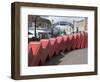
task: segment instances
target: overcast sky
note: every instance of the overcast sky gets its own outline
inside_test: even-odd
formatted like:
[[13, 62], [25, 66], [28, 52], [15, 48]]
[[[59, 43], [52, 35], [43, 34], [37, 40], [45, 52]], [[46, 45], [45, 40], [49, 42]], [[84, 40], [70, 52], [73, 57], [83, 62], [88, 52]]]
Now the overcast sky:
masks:
[[79, 21], [84, 19], [86, 17], [77, 17], [65, 16], [66, 17], [62, 16], [40, 16], [42, 17], [50, 20], [50, 21], [54, 20], [54, 23], [60, 21], [66, 21], [72, 23], [73, 23], [73, 19], [75, 21]]

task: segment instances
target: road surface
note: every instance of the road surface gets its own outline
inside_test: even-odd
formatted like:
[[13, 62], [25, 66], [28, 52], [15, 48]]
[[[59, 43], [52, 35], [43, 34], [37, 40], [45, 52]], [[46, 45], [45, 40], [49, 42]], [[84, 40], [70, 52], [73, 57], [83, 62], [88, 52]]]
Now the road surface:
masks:
[[55, 56], [51, 59], [46, 62], [45, 65], [45, 66], [48, 65], [68, 65], [81, 64], [87, 64], [88, 62], [88, 56], [87, 52], [88, 54], [87, 50], [89, 49], [85, 48], [83, 49], [78, 49], [70, 51], [66, 53], [61, 54], [57, 56]]

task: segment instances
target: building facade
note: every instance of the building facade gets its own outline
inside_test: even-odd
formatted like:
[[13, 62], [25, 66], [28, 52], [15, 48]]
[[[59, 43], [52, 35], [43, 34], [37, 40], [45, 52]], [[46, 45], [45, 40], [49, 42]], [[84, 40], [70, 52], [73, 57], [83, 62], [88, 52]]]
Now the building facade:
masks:
[[88, 26], [87, 20], [89, 20], [85, 17], [84, 19], [77, 21], [73, 21], [74, 27], [74, 32], [87, 31], [87, 24]]

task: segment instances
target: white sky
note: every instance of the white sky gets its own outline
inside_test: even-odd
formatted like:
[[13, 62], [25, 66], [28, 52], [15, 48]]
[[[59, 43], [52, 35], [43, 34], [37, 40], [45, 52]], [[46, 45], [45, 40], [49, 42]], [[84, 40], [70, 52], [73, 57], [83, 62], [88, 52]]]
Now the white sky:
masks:
[[78, 21], [84, 19], [86, 17], [71, 17], [65, 16], [67, 17], [62, 16], [64, 17], [58, 16], [40, 16], [42, 17], [50, 20], [50, 21], [54, 20], [54, 22], [62, 21], [66, 21], [72, 23], [73, 23], [73, 20]]

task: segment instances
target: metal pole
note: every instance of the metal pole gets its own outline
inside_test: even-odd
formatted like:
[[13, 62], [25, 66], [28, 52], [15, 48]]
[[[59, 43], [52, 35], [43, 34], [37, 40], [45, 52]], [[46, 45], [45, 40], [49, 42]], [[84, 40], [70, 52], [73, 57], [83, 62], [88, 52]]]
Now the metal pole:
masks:
[[53, 26], [54, 20], [52, 20], [52, 38], [53, 36], [53, 32], [54, 24]]
[[37, 38], [36, 32], [37, 22], [37, 17], [36, 15], [35, 22], [35, 30], [34, 28], [35, 32], [35, 41]]
[[75, 22], [74, 24], [75, 21], [73, 19], [73, 34], [74, 32], [74, 26]]

